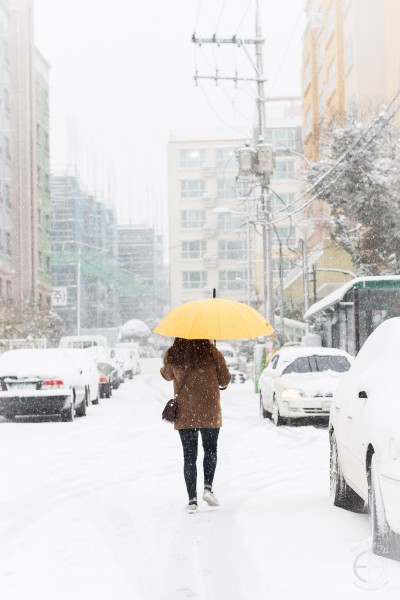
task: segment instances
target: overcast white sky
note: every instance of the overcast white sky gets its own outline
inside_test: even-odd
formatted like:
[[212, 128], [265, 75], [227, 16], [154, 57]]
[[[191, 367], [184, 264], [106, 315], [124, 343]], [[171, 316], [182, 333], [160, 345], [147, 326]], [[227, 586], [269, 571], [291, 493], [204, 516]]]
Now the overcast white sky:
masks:
[[[35, 0], [35, 42], [50, 64], [51, 161], [53, 170], [75, 164], [87, 191], [110, 192], [121, 222], [151, 220], [160, 228], [166, 211], [167, 177], [167, 145], [170, 130], [231, 127], [244, 134], [253, 121], [255, 84], [241, 84], [237, 90], [229, 81], [217, 86], [211, 81], [203, 82], [196, 88], [193, 77], [197, 65], [199, 73], [212, 74], [217, 64], [222, 74], [233, 75], [235, 68], [246, 77], [253, 73], [242, 51], [231, 46], [218, 49], [204, 46], [198, 49], [190, 41], [192, 32], [207, 38], [214, 33], [230, 38], [233, 34], [254, 36], [255, 0]], [[266, 40], [264, 55], [267, 91], [271, 96], [300, 94], [300, 61], [304, 0], [260, 0], [263, 33]]]

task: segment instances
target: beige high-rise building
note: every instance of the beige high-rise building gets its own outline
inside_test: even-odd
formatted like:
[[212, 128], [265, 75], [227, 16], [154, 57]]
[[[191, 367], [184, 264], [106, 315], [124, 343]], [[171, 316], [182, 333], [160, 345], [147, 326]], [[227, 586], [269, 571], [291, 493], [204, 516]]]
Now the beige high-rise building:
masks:
[[9, 18], [8, 1], [0, 0], [0, 37], [2, 44], [0, 55], [0, 78], [1, 84], [0, 121], [0, 129], [1, 133], [0, 140], [0, 298], [10, 298], [12, 293], [13, 272], [11, 242], [12, 229], [11, 224], [11, 130], [10, 119], [11, 103], [10, 80], [10, 59], [9, 36], [10, 27]]
[[10, 0], [10, 108], [11, 130], [11, 214], [12, 222], [11, 243], [12, 261], [14, 272], [12, 280], [12, 295], [18, 305], [29, 300], [36, 300], [38, 289], [37, 210], [36, 121], [35, 72], [34, 68], [35, 54], [33, 38], [33, 0]]

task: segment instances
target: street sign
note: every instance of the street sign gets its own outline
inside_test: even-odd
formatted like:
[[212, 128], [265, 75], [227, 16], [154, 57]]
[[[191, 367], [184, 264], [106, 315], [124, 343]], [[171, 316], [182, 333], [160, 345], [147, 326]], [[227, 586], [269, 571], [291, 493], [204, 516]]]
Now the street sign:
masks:
[[54, 287], [52, 293], [52, 306], [66, 306], [67, 304], [67, 287]]

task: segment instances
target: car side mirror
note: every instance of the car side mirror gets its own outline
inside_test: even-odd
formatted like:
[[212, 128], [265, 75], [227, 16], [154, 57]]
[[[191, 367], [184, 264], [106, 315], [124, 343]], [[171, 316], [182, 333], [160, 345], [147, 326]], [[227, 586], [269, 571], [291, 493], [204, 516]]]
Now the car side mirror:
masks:
[[361, 391], [358, 393], [358, 397], [361, 399], [367, 399], [368, 397], [366, 392], [365, 391]]

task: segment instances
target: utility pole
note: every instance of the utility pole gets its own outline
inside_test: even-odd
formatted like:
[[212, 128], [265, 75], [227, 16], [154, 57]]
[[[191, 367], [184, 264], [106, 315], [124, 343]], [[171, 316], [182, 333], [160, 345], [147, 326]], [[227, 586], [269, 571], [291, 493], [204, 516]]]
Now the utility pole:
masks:
[[[248, 177], [254, 174], [258, 176], [261, 189], [260, 203], [261, 207], [261, 223], [263, 236], [264, 290], [264, 307], [266, 320], [273, 326], [275, 325], [275, 308], [273, 284], [272, 241], [273, 232], [272, 227], [271, 200], [269, 192], [270, 179], [274, 166], [274, 156], [272, 146], [265, 143], [265, 100], [263, 62], [263, 45], [265, 41], [262, 36], [259, 0], [256, 0], [255, 39], [242, 39], [235, 36], [231, 38], [218, 38], [216, 34], [209, 38], [198, 38], [194, 33], [191, 41], [199, 46], [203, 44], [234, 44], [243, 49], [255, 73], [255, 77], [239, 77], [236, 72], [234, 76], [221, 76], [217, 68], [214, 76], [207, 76], [199, 75], [196, 70], [194, 78], [196, 82], [200, 79], [213, 79], [217, 85], [219, 80], [244, 81], [255, 81], [257, 85], [257, 91], [256, 102], [258, 114], [258, 141], [254, 150], [247, 145], [237, 150], [239, 166], [239, 176]], [[255, 45], [255, 61], [248, 50], [247, 45]]]

